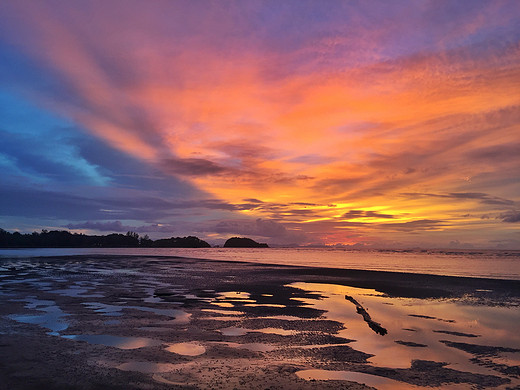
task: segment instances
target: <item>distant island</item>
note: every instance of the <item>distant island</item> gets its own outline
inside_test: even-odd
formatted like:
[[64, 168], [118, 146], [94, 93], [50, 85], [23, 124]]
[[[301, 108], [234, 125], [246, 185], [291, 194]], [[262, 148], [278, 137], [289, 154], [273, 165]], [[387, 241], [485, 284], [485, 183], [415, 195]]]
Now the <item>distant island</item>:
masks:
[[233, 248], [269, 248], [268, 244], [264, 243], [259, 243], [249, 238], [233, 237], [232, 237], [225, 242], [224, 247]]
[[44, 230], [40, 233], [36, 232], [24, 234], [17, 232], [11, 233], [0, 228], [0, 248], [94, 248], [98, 247], [103, 248], [124, 248], [147, 247], [176, 248], [207, 248], [212, 247], [207, 242], [198, 238], [193, 236], [183, 237], [173, 237], [166, 239], [151, 240], [147, 235], [142, 237], [138, 234], [130, 231], [125, 234], [114, 233], [106, 235], [87, 235], [79, 233], [71, 233], [68, 231], [50, 231]]

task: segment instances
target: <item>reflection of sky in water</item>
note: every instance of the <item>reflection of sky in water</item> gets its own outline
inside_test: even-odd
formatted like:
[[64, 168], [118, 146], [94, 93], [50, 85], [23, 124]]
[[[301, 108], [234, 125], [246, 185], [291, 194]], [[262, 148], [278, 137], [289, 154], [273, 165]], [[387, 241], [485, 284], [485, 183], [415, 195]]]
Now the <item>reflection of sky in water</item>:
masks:
[[[357, 372], [347, 371], [334, 371], [315, 369], [303, 370], [296, 372], [297, 376], [303, 379], [310, 380], [345, 380], [360, 383], [374, 387], [380, 390], [429, 389], [439, 389], [436, 387], [425, 387], [413, 385], [394, 380], [384, 377]], [[443, 384], [441, 388], [445, 390], [462, 390], [467, 388], [467, 384]]]
[[268, 304], [264, 303], [260, 304], [254, 303], [248, 303], [243, 305], [243, 306], [248, 307], [270, 307], [281, 308], [285, 308], [286, 306], [287, 305], [277, 304]]
[[[357, 340], [349, 345], [354, 349], [375, 355], [368, 360], [372, 365], [393, 368], [409, 368], [413, 359], [449, 362], [449, 368], [482, 374], [501, 375], [496, 371], [474, 364], [470, 360], [473, 355], [455, 348], [449, 347], [438, 341], [447, 340], [463, 343], [514, 348], [520, 348], [520, 337], [518, 333], [518, 325], [520, 321], [520, 308], [515, 308], [462, 305], [447, 301], [400, 298], [388, 298], [374, 290], [327, 284], [307, 283], [294, 283], [290, 286], [320, 293], [326, 297], [320, 300], [312, 299], [303, 300], [316, 309], [326, 310], [325, 318], [343, 323], [347, 328], [339, 332], [339, 336]], [[368, 312], [373, 319], [389, 331], [386, 336], [381, 336], [373, 332], [356, 310], [355, 305], [345, 299], [345, 294], [354, 297]], [[518, 363], [520, 353], [500, 353], [499, 357], [502, 364], [513, 365]], [[412, 347], [395, 343], [396, 340], [428, 345], [424, 348]], [[479, 337], [464, 337], [435, 331], [458, 332], [479, 335]]]
[[34, 309], [41, 312], [45, 312], [42, 314], [12, 314], [7, 317], [11, 319], [22, 323], [39, 325], [44, 328], [51, 330], [50, 335], [59, 335], [59, 332], [68, 329], [68, 323], [63, 319], [70, 314], [64, 312], [56, 305], [54, 301], [44, 300], [39, 300], [35, 298], [29, 297], [23, 300], [29, 302], [24, 306], [28, 309]]
[[230, 292], [225, 292], [219, 293], [217, 299], [248, 299], [250, 298], [250, 294], [246, 292], [228, 291]]
[[215, 298], [209, 299], [209, 302], [214, 305], [221, 307], [230, 307], [228, 308], [234, 307], [234, 303], [246, 304], [247, 303], [256, 303], [256, 300], [250, 299], [250, 294], [246, 292], [229, 291], [227, 292], [223, 292], [219, 293]]
[[275, 334], [284, 336], [289, 335], [296, 333], [296, 331], [292, 330], [288, 330], [277, 328], [272, 328], [250, 329], [238, 327], [229, 327], [220, 330], [221, 333], [226, 336], [240, 336], [244, 335], [248, 333], [256, 332], [268, 334]]
[[101, 298], [105, 295], [99, 293], [91, 294], [86, 294], [94, 288], [88, 288], [83, 286], [78, 283], [65, 289], [52, 290], [51, 292], [59, 295], [71, 297], [86, 297], [97, 298]]
[[[210, 303], [216, 306], [227, 308], [234, 308], [237, 303], [238, 308], [242, 306], [247, 307], [262, 307], [285, 308], [287, 305], [272, 303], [258, 303], [255, 299], [251, 299], [250, 294], [246, 292], [232, 291], [219, 293], [214, 299], [210, 299]], [[261, 296], [270, 297], [274, 296], [271, 294], [261, 294]]]
[[239, 319], [239, 317], [235, 316], [225, 316], [213, 317], [209, 316], [207, 317], [199, 317], [198, 320], [202, 320], [207, 321], [207, 320], [216, 321], [238, 321]]
[[206, 312], [218, 314], [221, 314], [229, 316], [233, 315], [238, 317], [246, 314], [243, 312], [232, 310], [227, 310], [207, 309], [201, 309], [202, 312]]
[[137, 337], [129, 337], [106, 335], [85, 335], [65, 335], [61, 337], [71, 340], [82, 341], [87, 342], [91, 344], [96, 344], [114, 347], [121, 349], [135, 349], [145, 347], [161, 345], [162, 341], [147, 338]]
[[222, 329], [219, 331], [225, 336], [239, 336], [244, 335], [249, 332], [249, 330], [244, 328], [233, 327], [230, 327]]
[[388, 378], [356, 372], [344, 371], [332, 371], [326, 370], [312, 369], [310, 370], [303, 370], [296, 373], [296, 375], [300, 378], [308, 380], [345, 380], [354, 382], [363, 383], [369, 386], [377, 387], [379, 389], [384, 385], [386, 389], [403, 389], [403, 383]]
[[257, 317], [260, 319], [275, 319], [279, 320], [296, 321], [314, 321], [314, 319], [304, 318], [299, 317], [295, 316], [285, 315], [275, 315], [273, 316], [267, 316]]
[[233, 308], [235, 306], [231, 303], [227, 302], [212, 302], [211, 304], [221, 307]]
[[204, 354], [206, 352], [206, 348], [199, 343], [195, 342], [184, 342], [180, 343], [171, 344], [165, 349], [169, 352], [175, 353], [180, 355], [189, 356], [196, 356]]
[[116, 305], [112, 305], [96, 302], [85, 302], [83, 304], [98, 313], [101, 313], [107, 316], [119, 316], [123, 315], [123, 309], [131, 309], [140, 311], [149, 312], [153, 313], [157, 315], [164, 316], [172, 318], [174, 323], [185, 323], [189, 322], [190, 314], [182, 310], [178, 309], [161, 309], [146, 307], [138, 306]]

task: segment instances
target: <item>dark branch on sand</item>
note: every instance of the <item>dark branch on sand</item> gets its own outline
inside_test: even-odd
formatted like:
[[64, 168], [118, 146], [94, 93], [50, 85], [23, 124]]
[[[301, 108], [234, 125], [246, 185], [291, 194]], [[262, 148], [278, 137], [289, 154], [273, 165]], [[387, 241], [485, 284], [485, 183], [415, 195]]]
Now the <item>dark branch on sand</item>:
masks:
[[357, 300], [350, 296], [346, 295], [345, 294], [345, 299], [351, 302], [356, 306], [356, 310], [358, 314], [360, 314], [368, 325], [374, 332], [383, 336], [387, 334], [387, 330], [378, 323], [372, 320], [370, 316], [366, 310]]

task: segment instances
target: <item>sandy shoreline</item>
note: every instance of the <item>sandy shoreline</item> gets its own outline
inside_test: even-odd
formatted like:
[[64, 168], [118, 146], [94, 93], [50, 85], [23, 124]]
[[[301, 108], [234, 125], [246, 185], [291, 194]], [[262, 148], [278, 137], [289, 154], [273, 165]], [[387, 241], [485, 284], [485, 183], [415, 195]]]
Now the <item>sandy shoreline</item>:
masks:
[[[10, 389], [92, 389], [243, 388], [274, 389], [337, 388], [362, 389], [364, 382], [383, 389], [417, 386], [440, 386], [444, 388], [513, 388], [520, 385], [520, 342], [512, 330], [519, 318], [520, 281], [271, 265], [237, 262], [150, 256], [85, 256], [2, 259], [0, 266], [0, 382]], [[389, 329], [386, 335], [374, 334], [352, 302], [345, 299], [346, 292], [370, 313], [371, 319]], [[403, 355], [403, 362], [390, 364], [383, 357], [397, 353]], [[502, 339], [486, 331], [494, 328], [504, 334]], [[349, 379], [347, 371], [361, 374]], [[307, 380], [320, 375], [328, 380]], [[450, 362], [451, 355], [457, 355], [458, 362]], [[504, 325], [498, 330], [492, 320]], [[478, 319], [478, 323], [470, 322], [471, 315]]]

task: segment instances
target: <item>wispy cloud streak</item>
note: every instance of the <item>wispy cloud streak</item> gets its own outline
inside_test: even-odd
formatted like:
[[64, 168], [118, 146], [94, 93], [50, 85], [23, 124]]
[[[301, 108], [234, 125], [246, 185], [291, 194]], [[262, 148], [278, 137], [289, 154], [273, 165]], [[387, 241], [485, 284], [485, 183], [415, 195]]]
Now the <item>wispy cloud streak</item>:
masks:
[[[420, 235], [427, 230], [432, 243], [448, 242], [449, 232], [471, 231], [477, 245], [497, 236], [514, 234], [509, 225], [519, 204], [520, 140], [520, 45], [520, 5], [517, 1], [431, 2], [400, 1], [303, 3], [295, 1], [279, 2], [231, 2], [227, 6], [211, 2], [124, 1], [74, 3], [49, 0], [30, 3], [6, 1], [0, 5], [1, 70], [9, 91], [20, 94], [46, 110], [64, 118], [111, 148], [140, 162], [161, 177], [174, 177], [176, 185], [201, 191], [192, 200], [168, 200], [162, 192], [157, 198], [174, 208], [194, 202], [202, 209], [235, 214], [212, 225], [214, 234], [259, 232], [273, 220], [285, 229], [303, 230], [312, 242], [349, 243], [382, 239], [407, 240], [406, 232]], [[23, 171], [38, 154], [12, 148], [0, 162]], [[71, 152], [78, 162], [73, 168], [109, 187], [102, 167]], [[151, 209], [149, 221], [170, 223], [171, 214], [160, 207], [163, 217]], [[45, 157], [46, 173], [56, 170]], [[201, 212], [193, 218], [199, 223], [204, 218]]]

